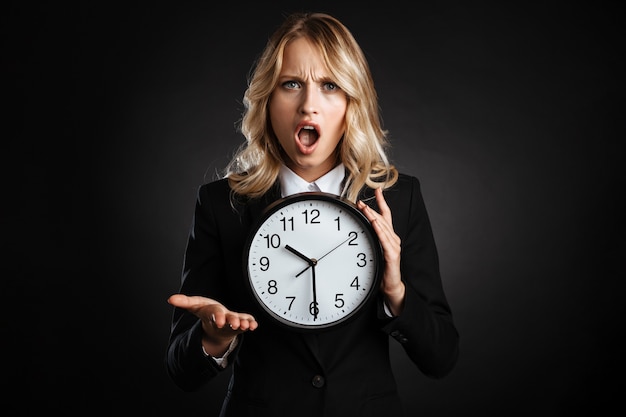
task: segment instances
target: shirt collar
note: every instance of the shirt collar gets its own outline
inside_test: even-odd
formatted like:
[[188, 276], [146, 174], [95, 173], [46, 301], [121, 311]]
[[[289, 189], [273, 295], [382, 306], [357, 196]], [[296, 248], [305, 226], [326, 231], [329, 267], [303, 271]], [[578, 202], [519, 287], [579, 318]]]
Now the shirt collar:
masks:
[[281, 188], [281, 196], [283, 197], [302, 192], [319, 191], [329, 193], [336, 195], [341, 195], [342, 191], [342, 187], [345, 175], [345, 166], [341, 163], [326, 174], [311, 183], [307, 182], [286, 166], [282, 165], [279, 173], [279, 177]]

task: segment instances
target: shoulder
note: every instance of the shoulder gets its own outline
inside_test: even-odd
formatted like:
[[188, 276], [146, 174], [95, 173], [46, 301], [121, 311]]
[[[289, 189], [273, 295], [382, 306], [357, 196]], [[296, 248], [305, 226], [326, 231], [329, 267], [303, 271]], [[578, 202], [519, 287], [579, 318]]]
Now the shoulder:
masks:
[[198, 192], [211, 193], [223, 193], [225, 192], [230, 193], [230, 187], [227, 178], [222, 178], [209, 182], [205, 183], [199, 186]]
[[420, 180], [415, 176], [403, 173], [399, 173], [398, 179], [394, 185], [385, 191], [385, 195], [390, 195], [394, 194], [405, 195], [410, 194], [415, 192], [419, 192], [420, 188]]
[[244, 204], [240, 204], [234, 196], [228, 180], [224, 178], [201, 184], [197, 189], [195, 205], [195, 222], [202, 227], [210, 228], [214, 230], [237, 227], [242, 221], [242, 217], [246, 212]]
[[407, 212], [414, 213], [417, 211], [425, 211], [425, 203], [422, 193], [420, 180], [416, 176], [400, 173], [397, 181], [393, 186], [386, 190], [384, 192], [385, 199], [392, 210], [401, 213]]
[[420, 183], [419, 179], [415, 176], [404, 173], [399, 173], [399, 175], [398, 180], [396, 184], [400, 187], [413, 187], [418, 186], [419, 188]]
[[197, 189], [196, 202], [198, 206], [210, 206], [212, 207], [225, 205], [229, 205], [232, 197], [232, 191], [226, 178], [224, 178], [201, 184]]
[[[405, 204], [408, 198], [409, 202], [414, 194], [420, 194], [420, 182], [417, 177], [403, 173], [399, 173], [396, 181], [392, 186], [385, 188], [383, 192], [386, 200], [388, 203], [393, 202], [399, 204]], [[369, 204], [373, 204], [373, 207], [378, 208], [375, 202], [374, 189], [367, 187], [361, 189], [359, 195], [359, 199]]]
[[211, 210], [222, 213], [228, 212], [240, 215], [247, 211], [255, 212], [265, 207], [280, 197], [280, 190], [277, 183], [267, 192], [259, 198], [253, 198], [248, 196], [236, 194], [232, 188], [227, 178], [223, 178], [214, 181], [202, 184], [198, 189], [197, 196], [197, 205], [206, 207]]

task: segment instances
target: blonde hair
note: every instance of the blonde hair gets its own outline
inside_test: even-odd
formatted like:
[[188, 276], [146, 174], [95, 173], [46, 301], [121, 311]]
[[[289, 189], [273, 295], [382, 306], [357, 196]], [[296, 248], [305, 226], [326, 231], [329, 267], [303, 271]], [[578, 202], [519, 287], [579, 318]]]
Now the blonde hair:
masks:
[[237, 151], [225, 169], [225, 174], [234, 193], [253, 198], [259, 197], [268, 191], [276, 182], [283, 159], [278, 141], [269, 122], [268, 104], [270, 96], [277, 85], [285, 47], [292, 40], [303, 37], [319, 48], [321, 55], [335, 82], [347, 95], [346, 129], [338, 150], [338, 158], [346, 166], [347, 176], [343, 195], [354, 202], [363, 186], [388, 188], [397, 181], [398, 171], [389, 161], [385, 151], [389, 146], [387, 131], [383, 129], [379, 110], [378, 99], [369, 67], [362, 50], [349, 30], [337, 18], [321, 13], [296, 13], [287, 17], [283, 23], [269, 39], [252, 72], [243, 98], [244, 110], [239, 129], [247, 140]]

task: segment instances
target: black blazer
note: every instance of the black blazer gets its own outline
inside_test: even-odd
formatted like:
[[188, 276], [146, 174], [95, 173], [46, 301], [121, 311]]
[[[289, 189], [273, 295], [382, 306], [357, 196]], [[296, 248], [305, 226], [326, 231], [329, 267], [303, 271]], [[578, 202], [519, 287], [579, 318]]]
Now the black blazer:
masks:
[[[222, 415], [241, 417], [319, 416], [356, 417], [379, 416], [391, 417], [404, 415], [389, 360], [389, 335], [399, 342], [412, 362], [426, 375], [433, 378], [443, 377], [451, 371], [457, 360], [459, 338], [441, 282], [438, 257], [430, 223], [421, 193], [418, 178], [401, 174], [398, 183], [384, 193], [392, 212], [394, 227], [402, 242], [402, 275], [406, 285], [405, 308], [400, 316], [391, 319], [384, 314], [380, 300], [369, 309], [347, 325], [315, 335], [296, 333], [285, 330], [266, 319], [249, 294], [244, 280], [243, 247], [250, 227], [266, 206], [280, 197], [278, 184], [261, 199], [231, 202], [230, 189], [225, 179], [202, 185], [198, 191], [194, 217], [185, 254], [182, 281], [180, 292], [189, 295], [202, 295], [218, 300], [231, 310], [252, 313], [260, 323], [257, 330], [241, 335], [237, 348], [229, 357], [229, 366], [235, 366]], [[223, 370], [210, 358], [205, 356], [201, 347], [201, 323], [194, 315], [175, 307], [166, 359], [167, 371], [175, 383], [185, 391], [194, 391]], [[378, 211], [372, 189], [362, 191], [361, 199]]]

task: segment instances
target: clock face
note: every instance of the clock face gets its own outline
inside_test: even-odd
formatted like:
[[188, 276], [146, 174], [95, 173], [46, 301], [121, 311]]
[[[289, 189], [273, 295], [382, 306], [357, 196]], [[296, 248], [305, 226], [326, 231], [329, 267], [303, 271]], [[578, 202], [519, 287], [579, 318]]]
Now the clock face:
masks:
[[251, 234], [246, 244], [244, 261], [251, 290], [258, 302], [271, 317], [293, 329], [326, 329], [345, 322], [356, 314], [372, 297], [378, 290], [382, 259], [382, 253], [378, 239], [370, 223], [355, 205], [339, 197], [329, 194], [313, 192], [297, 194], [278, 201], [269, 207]]

